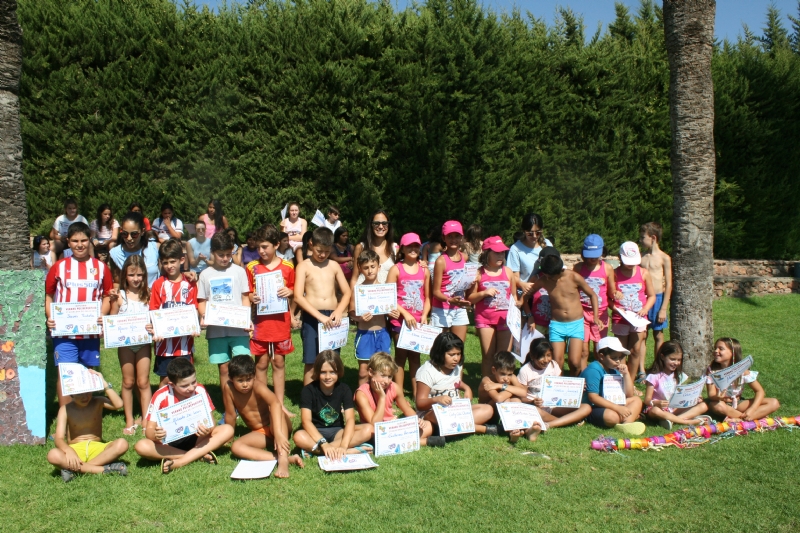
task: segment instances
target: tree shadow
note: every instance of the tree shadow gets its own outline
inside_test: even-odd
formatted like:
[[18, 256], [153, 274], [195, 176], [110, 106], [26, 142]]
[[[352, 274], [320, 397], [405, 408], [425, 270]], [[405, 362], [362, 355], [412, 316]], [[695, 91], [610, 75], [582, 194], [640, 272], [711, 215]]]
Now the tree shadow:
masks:
[[741, 302], [749, 306], [759, 308], [763, 308], [767, 306], [757, 298], [749, 297], [739, 298]]

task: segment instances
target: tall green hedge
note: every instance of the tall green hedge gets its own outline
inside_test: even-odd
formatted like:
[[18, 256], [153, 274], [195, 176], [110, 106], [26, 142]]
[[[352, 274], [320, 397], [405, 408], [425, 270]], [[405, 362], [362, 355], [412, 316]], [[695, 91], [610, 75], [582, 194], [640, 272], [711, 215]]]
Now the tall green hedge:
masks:
[[[562, 9], [554, 27], [516, 12], [504, 17], [480, 8], [474, 0], [431, 0], [415, 9], [395, 13], [387, 4], [360, 0], [260, 0], [214, 13], [166, 0], [19, 0], [19, 14], [24, 33], [22, 96], [24, 163], [32, 229], [48, 229], [66, 195], [76, 195], [87, 219], [103, 201], [122, 211], [135, 198], [155, 217], [163, 200], [172, 201], [179, 217], [189, 221], [203, 212], [210, 197], [220, 197], [231, 223], [242, 232], [278, 218], [285, 202], [298, 199], [309, 220], [314, 210], [335, 202], [355, 238], [372, 210], [385, 207], [400, 231], [419, 231], [449, 218], [483, 224], [487, 232], [510, 238], [525, 211], [539, 212], [562, 251], [576, 251], [587, 233], [600, 232], [611, 247], [636, 236], [640, 222], [661, 220], [669, 240], [671, 199], [668, 73], [660, 9], [648, 0], [632, 16], [622, 4], [608, 30], [587, 39], [581, 18]], [[783, 29], [786, 38], [763, 41], [751, 36], [719, 47], [715, 59], [718, 164], [717, 255], [748, 257], [800, 256], [796, 138], [800, 85], [796, 39]]]

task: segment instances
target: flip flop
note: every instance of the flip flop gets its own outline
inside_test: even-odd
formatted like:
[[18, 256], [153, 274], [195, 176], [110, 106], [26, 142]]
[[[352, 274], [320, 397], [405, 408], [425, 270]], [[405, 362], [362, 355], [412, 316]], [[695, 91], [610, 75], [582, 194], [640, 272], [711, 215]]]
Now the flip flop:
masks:
[[354, 449], [358, 450], [360, 453], [367, 454], [371, 453], [375, 450], [374, 449], [371, 444], [365, 443], [358, 446], [354, 446]]
[[[162, 459], [161, 466], [161, 471], [163, 475], [166, 475], [172, 472], [172, 466], [174, 462], [173, 460], [169, 459]], [[166, 466], [166, 471], [165, 469]]]
[[[214, 453], [210, 451], [199, 460], [201, 461], [208, 464], [218, 465], [218, 461], [217, 457]], [[206, 456], [210, 456], [210, 459], [206, 457]]]
[[646, 382], [646, 374], [643, 372], [638, 372], [635, 382], [635, 384], [645, 384]]
[[135, 423], [131, 426], [123, 429], [123, 435], [130, 436], [131, 436], [135, 435], [137, 431], [140, 426], [136, 423]]

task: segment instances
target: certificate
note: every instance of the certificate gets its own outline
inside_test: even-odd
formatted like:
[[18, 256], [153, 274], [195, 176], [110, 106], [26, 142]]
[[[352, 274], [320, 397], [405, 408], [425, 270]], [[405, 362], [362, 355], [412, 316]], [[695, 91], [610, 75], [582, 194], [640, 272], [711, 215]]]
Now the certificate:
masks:
[[624, 389], [624, 380], [623, 376], [606, 374], [603, 379], [603, 398], [615, 404], [622, 405], [626, 405], [626, 397]]
[[338, 461], [332, 461], [324, 456], [320, 456], [317, 461], [321, 470], [328, 472], [361, 470], [379, 467], [368, 454], [355, 454], [353, 455], [345, 455]]
[[678, 385], [669, 401], [668, 408], [687, 408], [695, 406], [698, 402], [705, 384], [705, 379], [701, 379], [694, 383], [683, 385]]
[[650, 322], [647, 318], [643, 317], [632, 311], [622, 308], [618, 306], [615, 306], [616, 311], [632, 326], [637, 329], [646, 328]]
[[316, 210], [315, 214], [311, 221], [314, 224], [318, 227], [322, 227], [326, 225], [325, 224], [326, 219], [322, 212], [318, 210]]
[[329, 329], [325, 329], [322, 323], [318, 323], [318, 344], [320, 352], [327, 349], [336, 350], [346, 345], [347, 343], [349, 332], [349, 319], [345, 317], [341, 321], [340, 325]]
[[385, 283], [387, 284], [358, 285], [354, 288], [355, 294], [355, 312], [356, 316], [362, 316], [368, 313], [375, 315], [387, 314], [397, 308], [397, 299], [396, 284], [392, 283]]
[[469, 399], [453, 399], [451, 406], [444, 406], [438, 403], [433, 405], [433, 410], [436, 417], [439, 428], [440, 435], [444, 436], [475, 433], [475, 426], [471, 402]]
[[242, 480], [268, 478], [277, 464], [277, 460], [265, 461], [256, 461], [240, 460], [238, 464], [231, 475], [231, 479], [238, 479]]
[[206, 326], [220, 326], [245, 329], [250, 329], [251, 307], [233, 304], [226, 304], [209, 301], [206, 304], [204, 319]]
[[[451, 272], [452, 285], [450, 289], [451, 294], [462, 293], [468, 290], [474, 283], [477, 276], [478, 268], [482, 265], [479, 263], [466, 262], [463, 270], [458, 270]], [[432, 269], [430, 273], [434, 273]]]
[[169, 308], [150, 311], [150, 316], [153, 327], [155, 337], [159, 337], [164, 339], [169, 338], [192, 335], [200, 333], [200, 328], [197, 316], [197, 310], [195, 306], [191, 305], [177, 305], [179, 306]]
[[534, 423], [538, 423], [543, 430], [545, 425], [536, 406], [519, 402], [504, 402], [497, 404], [497, 410], [502, 421], [503, 427], [506, 431], [521, 429], [528, 429], [532, 427]]
[[519, 343], [521, 340], [521, 336], [522, 322], [520, 309], [513, 305], [509, 306], [506, 319], [507, 325], [514, 339]]
[[284, 287], [284, 281], [282, 273], [278, 271], [255, 275], [255, 285], [256, 293], [259, 297], [260, 301], [257, 305], [257, 315], [268, 315], [284, 313], [288, 311], [288, 300], [277, 295], [278, 290]]
[[421, 324], [416, 328], [409, 328], [403, 320], [397, 344], [397, 349], [403, 349], [425, 354], [429, 354], [433, 343], [437, 336], [442, 332], [442, 328]]
[[386, 422], [382, 422], [374, 423], [375, 447], [375, 456], [394, 455], [417, 451], [420, 449], [419, 426], [419, 419], [416, 415]]
[[512, 352], [512, 355], [524, 366], [527, 355], [530, 350], [530, 346], [535, 339], [540, 338], [545, 338], [541, 331], [534, 329], [532, 333], [528, 327], [522, 327], [521, 335], [521, 339], [519, 343], [519, 354]]
[[583, 396], [585, 382], [584, 378], [553, 376], [544, 376], [542, 379], [542, 389], [541, 393], [544, 407], [555, 407], [578, 408], [581, 404]]
[[97, 322], [101, 311], [101, 304], [98, 300], [91, 302], [65, 303], [51, 303], [51, 317], [55, 322], [55, 327], [50, 334], [55, 337], [60, 337], [76, 335], [95, 335], [100, 333], [100, 327]]
[[753, 362], [752, 356], [748, 355], [745, 359], [727, 368], [711, 373], [711, 378], [718, 389], [725, 390], [738, 378], [744, 374], [751, 366]]
[[194, 434], [198, 431], [200, 425], [212, 429], [214, 425], [210, 407], [204, 393], [200, 393], [156, 412], [156, 421], [159, 427], [163, 428], [167, 433], [162, 442], [166, 444]]
[[105, 389], [105, 384], [102, 378], [96, 374], [90, 373], [88, 368], [78, 363], [60, 363], [58, 366], [59, 376], [61, 384], [62, 393], [64, 396], [89, 392], [97, 391]]
[[105, 345], [105, 349], [112, 348], [148, 344], [152, 342], [152, 336], [146, 331], [146, 325], [150, 323], [150, 314], [146, 312], [117, 315], [111, 315], [103, 316], [103, 328]]

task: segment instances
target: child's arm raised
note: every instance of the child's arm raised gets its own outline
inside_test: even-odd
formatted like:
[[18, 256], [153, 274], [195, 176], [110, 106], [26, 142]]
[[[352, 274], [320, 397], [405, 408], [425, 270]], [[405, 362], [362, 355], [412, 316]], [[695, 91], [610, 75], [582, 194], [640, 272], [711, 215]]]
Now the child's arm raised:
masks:
[[113, 389], [101, 374], [95, 370], [89, 369], [88, 371], [100, 377], [104, 385], [104, 392], [106, 393], [106, 397], [95, 397], [98, 399], [102, 400], [104, 409], [117, 411], [123, 407], [123, 402], [121, 398]]

